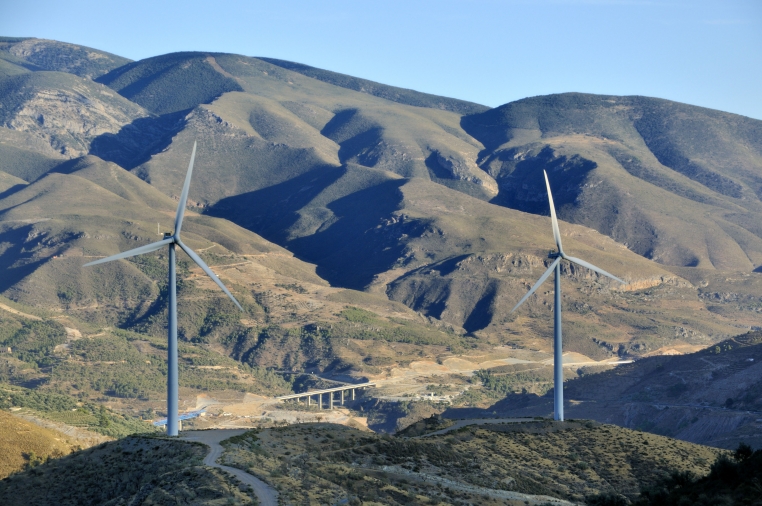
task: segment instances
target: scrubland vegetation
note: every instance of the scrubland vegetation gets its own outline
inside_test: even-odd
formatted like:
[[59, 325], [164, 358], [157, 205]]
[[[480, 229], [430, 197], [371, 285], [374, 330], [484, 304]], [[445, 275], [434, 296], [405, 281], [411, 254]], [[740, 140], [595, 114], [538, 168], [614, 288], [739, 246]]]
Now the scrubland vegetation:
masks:
[[163, 439], [131, 436], [114, 442], [110, 442], [35, 466], [25, 472], [12, 475], [0, 481], [0, 496], [4, 505], [56, 504], [78, 506], [85, 504], [140, 504], [147, 505], [176, 504], [179, 500], [184, 504], [201, 505], [257, 504], [250, 492], [240, 490], [238, 483], [220, 471], [202, 465], [202, 460], [208, 449], [204, 445]]
[[538, 421], [526, 423], [466, 427], [440, 436], [420, 437], [409, 431], [397, 436], [384, 436], [326, 424], [305, 424], [250, 432], [231, 441], [223, 458], [228, 464], [243, 468], [274, 483], [288, 502], [296, 504], [307, 500], [333, 502], [343, 499], [362, 502], [377, 501], [385, 504], [430, 503], [463, 504], [474, 501], [485, 504], [511, 499], [504, 492], [543, 495], [579, 502], [603, 494], [637, 498], [641, 488], [656, 485], [673, 470], [704, 475], [722, 451], [612, 426], [582, 421], [563, 422]]

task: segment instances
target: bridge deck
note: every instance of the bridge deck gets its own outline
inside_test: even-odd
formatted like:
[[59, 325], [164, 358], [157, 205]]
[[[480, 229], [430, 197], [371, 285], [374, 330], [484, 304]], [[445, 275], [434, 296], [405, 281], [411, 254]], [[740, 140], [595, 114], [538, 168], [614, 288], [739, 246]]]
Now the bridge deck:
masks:
[[360, 388], [373, 387], [377, 386], [375, 382], [366, 382], [368, 383], [354, 384], [350, 384], [343, 386], [326, 389], [310, 391], [296, 394], [292, 394], [276, 397], [276, 399], [282, 400], [297, 399], [315, 395], [320, 395], [328, 393], [351, 390]]

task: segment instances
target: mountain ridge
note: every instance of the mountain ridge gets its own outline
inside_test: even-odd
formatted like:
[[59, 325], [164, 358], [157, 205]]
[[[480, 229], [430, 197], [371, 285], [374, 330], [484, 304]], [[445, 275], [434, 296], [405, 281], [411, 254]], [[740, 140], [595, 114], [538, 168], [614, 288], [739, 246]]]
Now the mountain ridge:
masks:
[[[309, 259], [336, 284], [389, 294], [432, 316], [450, 318], [449, 323], [481, 331], [501, 319], [494, 275], [467, 296], [481, 302], [481, 315], [472, 314], [476, 306], [458, 300], [459, 284], [445, 278], [460, 273], [425, 266], [462, 257], [464, 252], [486, 258], [506, 248], [488, 245], [495, 226], [471, 229], [467, 235], [435, 225], [437, 219], [462, 220], [449, 211], [434, 219], [436, 205], [417, 203], [429, 193], [472, 209], [475, 222], [487, 224], [507, 208], [544, 214], [544, 195], [510, 198], [512, 179], [529, 177], [541, 167], [550, 168], [552, 185], [557, 173], [568, 180], [558, 195], [560, 217], [591, 226], [615, 238], [637, 253], [670, 264], [751, 271], [762, 258], [762, 242], [747, 216], [761, 206], [722, 201], [729, 196], [710, 187], [685, 175], [669, 176], [702, 198], [688, 199], [696, 205], [727, 209], [717, 219], [697, 218], [693, 227], [734, 241], [713, 240], [699, 250], [697, 241], [674, 240], [675, 211], [660, 211], [657, 205], [646, 210], [632, 205], [611, 224], [590, 221], [590, 216], [604, 216], [607, 207], [589, 208], [590, 178], [612, 172], [632, 149], [648, 147], [630, 120], [633, 101], [646, 99], [572, 94], [530, 98], [468, 116], [390, 102], [303, 75], [318, 70], [279, 62], [301, 74], [259, 59], [227, 54], [194, 52], [166, 55], [126, 64], [96, 79], [153, 110], [120, 120], [125, 125], [94, 137], [79, 137], [91, 145], [90, 153], [127, 164], [135, 174], [171, 196], [182, 174], [169, 166], [182, 166], [183, 146], [200, 137], [199, 164], [215, 167], [215, 171], [198, 173], [201, 180], [191, 188], [191, 201], [206, 214], [232, 219]], [[436, 275], [438, 285], [451, 287], [425, 303], [405, 285], [424, 280], [407, 273], [420, 268]], [[175, 93], [180, 102], [168, 102], [162, 97], [170, 90], [184, 89], [183, 81], [190, 83], [190, 93]], [[591, 106], [615, 111], [591, 124]], [[664, 236], [672, 250], [662, 252], [654, 238]], [[614, 184], [607, 198], [621, 200], [622, 189]], [[587, 146], [595, 135], [600, 139], [584, 150], [570, 151], [568, 146]], [[354, 257], [358, 275], [342, 269]], [[499, 206], [471, 206], [473, 197]], [[422, 211], [412, 220], [406, 206], [419, 207]], [[342, 238], [346, 254], [330, 250]], [[654, 277], [649, 274], [630, 281], [637, 286]], [[522, 150], [518, 163], [501, 159]], [[396, 188], [410, 188], [406, 202]], [[452, 311], [439, 308], [449, 296]], [[644, 163], [665, 167], [653, 156]], [[557, 112], [543, 116], [549, 102]], [[432, 242], [432, 231], [445, 241]], [[673, 102], [647, 100], [667, 107]], [[362, 243], [368, 254], [357, 254]], [[663, 271], [653, 279], [670, 277]], [[638, 182], [645, 190], [655, 185]], [[618, 148], [626, 155], [612, 157]], [[375, 258], [381, 250], [388, 259]], [[419, 185], [429, 179], [435, 186]]]
[[[414, 378], [403, 386], [389, 386], [390, 397], [424, 400], [420, 389], [438, 391], [448, 381], [457, 403], [485, 407], [485, 389], [448, 364], [496, 353], [535, 363], [539, 373], [510, 370], [516, 389], [546, 394], [542, 358], [551, 349], [553, 291], [545, 285], [515, 314], [509, 312], [548, 263], [553, 244], [542, 171], [548, 172], [568, 250], [626, 280], [621, 288], [584, 269], [564, 268], [565, 349], [583, 363], [598, 364], [703, 348], [762, 325], [762, 229], [757, 224], [762, 212], [762, 122], [660, 99], [572, 93], [529, 98], [492, 109], [400, 89], [292, 63], [225, 53], [184, 52], [121, 63], [63, 44], [35, 42], [34, 63], [1, 48], [25, 41], [0, 41], [0, 111], [0, 262], [0, 292], [13, 300], [71, 318], [108, 337], [58, 343], [76, 352], [71, 360], [60, 350], [35, 359], [69, 375], [92, 391], [126, 409], [147, 407], [161, 372], [144, 360], [159, 360], [166, 293], [160, 280], [166, 261], [161, 255], [84, 270], [85, 257], [103, 256], [154, 241], [171, 221], [193, 142], [199, 146], [188, 208], [188, 238], [243, 303], [246, 314], [236, 314], [190, 266], [180, 262], [180, 331], [187, 362], [186, 403], [205, 385], [279, 389], [306, 388], [313, 383], [260, 383], [206, 376], [207, 360], [240, 376], [262, 367], [345, 378]], [[146, 382], [87, 379], [79, 358], [111, 345], [120, 347]], [[12, 375], [13, 381], [49, 381], [49, 388], [74, 388], [46, 369], [36, 376]], [[6, 356], [9, 369], [24, 366], [22, 358]], [[580, 367], [567, 371], [570, 377], [585, 376]], [[438, 377], [440, 365], [451, 378]]]

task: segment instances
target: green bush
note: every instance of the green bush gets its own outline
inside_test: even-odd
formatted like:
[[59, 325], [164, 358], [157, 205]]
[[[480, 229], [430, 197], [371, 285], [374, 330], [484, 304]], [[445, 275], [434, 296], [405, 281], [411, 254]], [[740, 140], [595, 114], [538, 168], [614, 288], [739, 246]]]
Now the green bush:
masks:
[[712, 464], [710, 472], [707, 476], [699, 478], [689, 472], [673, 472], [653, 486], [643, 489], [640, 497], [636, 504], [644, 506], [648, 505], [681, 506], [686, 504], [697, 505], [746, 504], [759, 504], [761, 488], [759, 478], [762, 474], [762, 450], [752, 451], [748, 445], [741, 444], [732, 457], [722, 455]]

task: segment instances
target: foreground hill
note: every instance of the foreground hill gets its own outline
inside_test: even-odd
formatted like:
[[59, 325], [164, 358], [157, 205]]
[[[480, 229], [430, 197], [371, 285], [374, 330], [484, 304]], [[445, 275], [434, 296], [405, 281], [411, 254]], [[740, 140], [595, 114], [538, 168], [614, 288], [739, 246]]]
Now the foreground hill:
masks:
[[0, 479], [22, 470], [26, 467], [32, 467], [40, 464], [51, 458], [62, 457], [72, 451], [72, 443], [61, 433], [53, 430], [42, 428], [35, 424], [0, 410], [0, 423], [4, 429], [0, 433], [0, 454], [3, 458], [0, 462]]
[[[228, 440], [220, 462], [254, 473], [278, 489], [282, 500], [292, 502], [410, 504], [460, 504], [466, 502], [485, 504], [572, 504], [600, 497], [636, 499], [641, 489], [656, 485], [672, 471], [706, 476], [711, 463], [726, 452], [662, 437], [584, 421], [555, 424], [547, 420], [522, 423], [482, 425], [426, 437], [383, 436], [338, 425], [314, 423], [252, 431]], [[180, 499], [189, 504], [251, 504], [250, 491], [239, 489], [238, 484], [215, 469], [200, 465], [207, 448], [200, 445], [174, 440], [132, 436], [38, 465], [0, 481], [0, 496], [5, 504], [78, 504], [114, 501], [136, 504], [161, 504], [167, 500]]]
[[254, 504], [253, 496], [247, 491], [240, 491], [238, 483], [220, 471], [201, 465], [208, 448], [202, 445], [177, 441], [136, 437], [128, 437], [39, 465], [28, 471], [0, 480], [0, 497], [5, 505], [56, 504], [66, 505], [99, 504], [165, 504], [179, 500], [191, 505]]
[[723, 451], [658, 436], [591, 422], [568, 422], [557, 424], [547, 420], [524, 423], [495, 424], [467, 427], [448, 433], [427, 437], [380, 436], [345, 427], [326, 424], [303, 424], [282, 428], [253, 431], [232, 440], [223, 457], [225, 463], [256, 473], [280, 489], [281, 497], [294, 503], [309, 501], [325, 503], [353, 500], [386, 504], [437, 504], [442, 503], [515, 504], [580, 503], [600, 494], [621, 495], [634, 499], [642, 488], [653, 484], [673, 470], [706, 475], [710, 465]]

